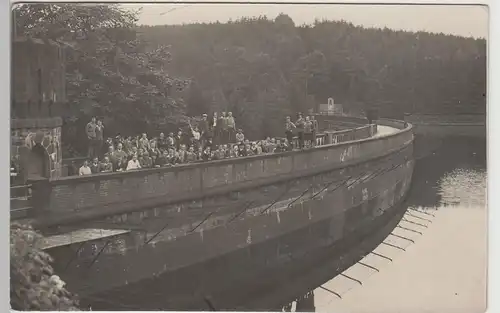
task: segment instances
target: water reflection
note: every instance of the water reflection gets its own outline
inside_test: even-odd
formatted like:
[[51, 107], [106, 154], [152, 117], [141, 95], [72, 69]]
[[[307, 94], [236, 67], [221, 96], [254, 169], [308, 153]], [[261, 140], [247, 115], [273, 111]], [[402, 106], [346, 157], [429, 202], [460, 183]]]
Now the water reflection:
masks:
[[[486, 140], [480, 140], [469, 138], [457, 138], [436, 139], [425, 138], [431, 142], [420, 141], [416, 147], [415, 153], [417, 160], [414, 170], [412, 186], [405, 204], [409, 207], [417, 207], [421, 209], [439, 209], [445, 207], [454, 208], [485, 209], [486, 205], [487, 172], [486, 167]], [[315, 312], [314, 292], [308, 292], [307, 294], [299, 297], [294, 301], [285, 305], [282, 311], [289, 312]], [[430, 145], [434, 150], [429, 149]]]
[[457, 169], [452, 172], [445, 175], [440, 179], [439, 184], [438, 193], [441, 197], [440, 206], [457, 206], [469, 208], [484, 208], [486, 205], [486, 170], [470, 169]]
[[[469, 185], [472, 177], [484, 181], [484, 187], [486, 183], [486, 140], [479, 140], [471, 138], [451, 137], [444, 139], [435, 139], [427, 137], [416, 143], [416, 155], [422, 155], [422, 149], [427, 156], [418, 159], [415, 165], [411, 190], [408, 195], [407, 202], [408, 206], [427, 208], [435, 208], [449, 203], [443, 203], [443, 188], [449, 188], [452, 184], [454, 188], [460, 189], [462, 193], [469, 189]], [[475, 197], [480, 197], [484, 198], [485, 192], [484, 190]], [[426, 150], [430, 145], [435, 150]], [[474, 191], [470, 191], [475, 195]]]

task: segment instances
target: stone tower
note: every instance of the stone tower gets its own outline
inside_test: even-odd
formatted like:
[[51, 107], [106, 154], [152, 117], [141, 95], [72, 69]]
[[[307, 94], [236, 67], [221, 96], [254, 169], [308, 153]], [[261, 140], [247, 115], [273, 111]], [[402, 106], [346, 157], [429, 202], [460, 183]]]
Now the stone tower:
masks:
[[56, 178], [61, 176], [61, 163], [62, 159], [61, 140], [62, 113], [67, 104], [65, 86], [65, 47], [55, 41], [27, 38], [15, 38], [12, 42], [12, 50], [11, 129], [11, 160], [20, 168], [21, 180], [26, 181], [33, 178]]

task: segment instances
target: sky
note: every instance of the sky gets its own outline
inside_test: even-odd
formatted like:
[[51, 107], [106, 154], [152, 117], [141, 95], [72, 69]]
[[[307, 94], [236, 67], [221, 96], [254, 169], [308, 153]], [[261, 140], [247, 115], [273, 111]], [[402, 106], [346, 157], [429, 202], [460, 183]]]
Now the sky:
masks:
[[315, 19], [343, 20], [367, 27], [384, 27], [414, 31], [424, 31], [457, 35], [467, 37], [486, 38], [488, 33], [488, 7], [478, 5], [405, 5], [341, 4], [209, 4], [205, 3], [191, 4], [182, 3], [145, 4], [127, 4], [128, 7], [135, 9], [142, 7], [139, 23], [149, 25], [181, 24], [199, 22], [224, 22], [246, 16], [252, 17], [263, 15], [274, 18], [281, 13], [289, 15], [297, 25], [313, 23]]

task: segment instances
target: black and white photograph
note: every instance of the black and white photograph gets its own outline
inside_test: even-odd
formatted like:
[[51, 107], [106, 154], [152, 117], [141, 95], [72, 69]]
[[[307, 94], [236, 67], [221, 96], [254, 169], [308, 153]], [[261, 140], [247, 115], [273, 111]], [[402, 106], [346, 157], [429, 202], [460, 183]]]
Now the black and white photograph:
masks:
[[487, 202], [488, 71], [489, 6], [477, 4], [234, 3], [180, 2], [41, 2], [11, 3], [10, 21], [10, 308], [21, 311], [226, 311], [261, 312], [408, 313], [485, 312], [488, 305], [488, 215]]

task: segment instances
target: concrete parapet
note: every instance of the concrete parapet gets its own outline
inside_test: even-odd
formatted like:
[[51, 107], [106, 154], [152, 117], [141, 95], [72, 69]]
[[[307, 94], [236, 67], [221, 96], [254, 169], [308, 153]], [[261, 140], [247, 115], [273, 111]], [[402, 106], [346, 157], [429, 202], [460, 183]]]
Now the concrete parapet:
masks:
[[[413, 140], [411, 126], [401, 131], [384, 137], [362, 139], [327, 145], [304, 151], [296, 151], [267, 155], [261, 155], [235, 159], [230, 159], [194, 164], [186, 164], [170, 168], [150, 169], [132, 172], [106, 173], [83, 177], [66, 177], [50, 181], [50, 190], [48, 194], [50, 201], [50, 213], [44, 217], [52, 224], [68, 220], [89, 219], [133, 211], [155, 206], [203, 198], [219, 194], [254, 188], [290, 180], [300, 177], [316, 175], [323, 172], [338, 169], [388, 155], [399, 150]], [[372, 125], [359, 130], [365, 135], [374, 130]], [[340, 134], [346, 135], [347, 131]]]

